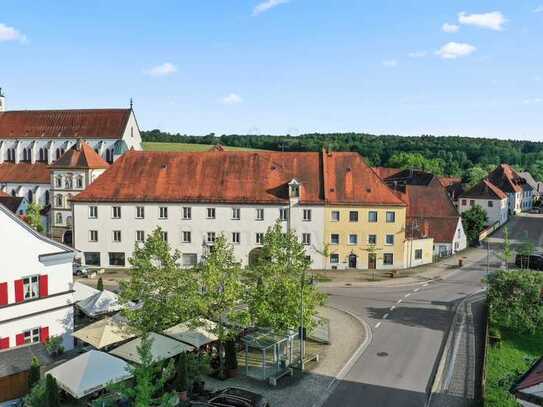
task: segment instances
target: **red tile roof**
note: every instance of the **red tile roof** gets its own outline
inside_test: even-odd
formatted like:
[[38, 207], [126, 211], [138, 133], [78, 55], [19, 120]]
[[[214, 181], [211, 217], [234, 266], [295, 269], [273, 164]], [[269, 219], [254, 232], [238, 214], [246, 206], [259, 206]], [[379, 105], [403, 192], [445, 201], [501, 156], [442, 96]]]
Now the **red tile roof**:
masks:
[[312, 152], [294, 153], [223, 151], [219, 152], [189, 153], [146, 152], [130, 151], [117, 160], [107, 171], [84, 191], [75, 197], [73, 201], [136, 202], [204, 202], [227, 203], [286, 203], [288, 199], [288, 182], [295, 178], [302, 184], [301, 199], [302, 204], [351, 204], [404, 205], [365, 163], [361, 156], [355, 153], [320, 153]]
[[511, 166], [507, 164], [500, 164], [498, 167], [489, 174], [488, 173], [487, 179], [504, 192], [509, 193], [523, 192], [522, 184], [524, 184], [527, 182], [522, 178], [521, 178]]
[[456, 184], [460, 184], [462, 183], [462, 179], [458, 177], [454, 177], [438, 176], [438, 179], [442, 186], [446, 188], [452, 185]]
[[543, 383], [543, 358], [539, 359], [532, 367], [522, 378], [519, 383], [514, 386], [512, 390], [517, 391], [527, 389], [531, 387], [539, 385]]
[[488, 199], [493, 200], [497, 199], [502, 200], [507, 198], [507, 194], [506, 194], [500, 189], [488, 180], [484, 179], [467, 191], [460, 195], [460, 199], [461, 198]]
[[50, 169], [46, 164], [38, 163], [35, 164], [23, 163], [16, 164], [12, 163], [4, 163], [0, 165], [0, 182], [24, 183], [45, 184], [50, 184]]
[[420, 217], [408, 217], [407, 220], [406, 231], [408, 236], [412, 235], [411, 230], [413, 229], [414, 233], [413, 234], [415, 238], [425, 237], [428, 236], [433, 238], [435, 243], [446, 243], [451, 244], [454, 238], [460, 217], [426, 217], [422, 216]]
[[60, 157], [56, 162], [52, 164], [51, 168], [67, 168], [90, 169], [107, 169], [110, 165], [98, 155], [88, 143], [81, 141], [79, 141]]
[[131, 109], [83, 109], [79, 110], [46, 110], [24, 111], [12, 111], [0, 112], [0, 139], [43, 138], [90, 138], [113, 139], [121, 138], [130, 114]]
[[382, 167], [373, 167], [374, 172], [383, 180], [391, 176], [393, 176], [397, 174], [402, 171], [402, 170], [398, 168]]

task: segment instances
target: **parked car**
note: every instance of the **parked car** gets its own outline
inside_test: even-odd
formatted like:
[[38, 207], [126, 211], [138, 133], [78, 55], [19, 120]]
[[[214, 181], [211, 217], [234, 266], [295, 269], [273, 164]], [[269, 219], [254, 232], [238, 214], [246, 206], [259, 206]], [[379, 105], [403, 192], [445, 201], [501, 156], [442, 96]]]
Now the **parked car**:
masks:
[[515, 260], [515, 265], [520, 268], [530, 268], [528, 269], [543, 271], [543, 254], [536, 254], [528, 256], [522, 255], [517, 254]]
[[261, 395], [244, 389], [231, 387], [232, 388], [227, 388], [214, 393], [212, 395], [206, 402], [192, 402], [190, 406], [199, 407], [270, 407], [269, 402]]

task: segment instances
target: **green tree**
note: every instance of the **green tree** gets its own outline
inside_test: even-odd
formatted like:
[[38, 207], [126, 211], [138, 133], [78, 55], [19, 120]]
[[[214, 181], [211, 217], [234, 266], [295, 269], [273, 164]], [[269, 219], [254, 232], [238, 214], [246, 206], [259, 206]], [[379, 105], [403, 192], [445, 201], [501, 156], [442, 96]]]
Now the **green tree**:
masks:
[[98, 281], [97, 282], [97, 290], [102, 291], [104, 290], [104, 287], [102, 277], [99, 277]]
[[467, 187], [470, 188], [476, 185], [488, 175], [488, 173], [486, 170], [479, 166], [474, 166], [467, 171]]
[[188, 321], [199, 315], [199, 302], [198, 283], [191, 270], [183, 269], [179, 264], [181, 254], [177, 251], [172, 251], [167, 242], [163, 240], [161, 228], [157, 228], [147, 239], [143, 245], [136, 244], [132, 257], [129, 261], [131, 265], [129, 280], [120, 284], [120, 300], [122, 304], [128, 304], [132, 301], [138, 300], [138, 307], [126, 307], [123, 311], [123, 315], [127, 318], [130, 328], [138, 333], [160, 332], [179, 323]]
[[26, 214], [25, 221], [34, 229], [40, 233], [43, 233], [44, 229], [41, 220], [41, 212], [42, 208], [37, 202], [33, 202], [28, 206]]
[[527, 230], [525, 231], [523, 240], [522, 238], [521, 244], [517, 250], [518, 254], [522, 256], [521, 269], [525, 269], [529, 268], [529, 256], [533, 255], [535, 250], [535, 246], [533, 242], [529, 239]]
[[497, 257], [501, 259], [505, 264], [506, 271], [507, 270], [509, 270], [509, 264], [513, 261], [514, 255], [514, 250], [510, 241], [508, 227], [504, 227], [504, 241], [502, 251], [501, 253], [497, 253]]
[[247, 311], [239, 306], [243, 301], [245, 292], [245, 286], [242, 281], [243, 276], [241, 266], [234, 256], [233, 246], [226, 241], [224, 235], [219, 235], [215, 241], [213, 247], [200, 264], [195, 267], [195, 272], [198, 276], [202, 289], [202, 306], [204, 315], [211, 320], [218, 322], [215, 332], [219, 339], [219, 353], [221, 372], [223, 372], [224, 362], [222, 357], [223, 341], [231, 337], [237, 333], [224, 329], [223, 323], [225, 319], [245, 327], [249, 321]]
[[412, 153], [400, 152], [395, 154], [389, 159], [388, 164], [391, 167], [404, 169], [407, 168], [417, 169], [429, 172], [435, 175], [444, 175], [444, 162], [440, 159], [437, 158], [429, 159], [418, 153]]
[[490, 313], [491, 321], [499, 326], [505, 327], [525, 332], [533, 333], [535, 330], [543, 325], [543, 305], [541, 296], [543, 288], [543, 273], [536, 273], [528, 271], [509, 271], [501, 270], [489, 276], [488, 287], [488, 300], [490, 307]]
[[249, 273], [250, 288], [247, 292], [247, 302], [253, 323], [258, 326], [269, 327], [279, 332], [289, 329], [295, 329], [300, 326], [301, 318], [301, 295], [303, 289], [303, 319], [304, 325], [309, 331], [315, 327], [314, 317], [317, 313], [317, 307], [325, 303], [325, 295], [319, 292], [317, 288], [308, 281], [306, 274], [310, 261], [306, 255], [304, 246], [293, 232], [283, 232], [281, 224], [277, 223], [269, 229], [265, 235], [261, 254], [257, 259], [256, 265], [252, 267]]
[[45, 385], [47, 397], [47, 407], [60, 407], [59, 389], [56, 380], [53, 376], [48, 374], [46, 377]]
[[479, 205], [475, 205], [475, 206], [466, 211], [462, 213], [462, 221], [465, 232], [469, 242], [472, 245], [478, 243], [480, 234], [483, 230], [488, 221], [486, 213]]
[[24, 398], [24, 406], [31, 407], [48, 407], [46, 384], [45, 379], [41, 379], [31, 388], [29, 393]]
[[35, 386], [40, 380], [40, 362], [38, 358], [34, 356], [32, 359], [31, 366], [28, 379], [29, 384], [29, 388], [31, 388]]

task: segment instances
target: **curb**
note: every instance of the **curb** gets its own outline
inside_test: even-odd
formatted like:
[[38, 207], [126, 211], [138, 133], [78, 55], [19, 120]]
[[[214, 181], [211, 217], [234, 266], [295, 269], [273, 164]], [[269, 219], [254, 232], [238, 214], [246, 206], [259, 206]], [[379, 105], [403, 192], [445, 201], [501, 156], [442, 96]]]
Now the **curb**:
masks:
[[337, 386], [339, 381], [343, 379], [351, 369], [355, 362], [360, 358], [372, 341], [372, 332], [368, 323], [363, 319], [355, 314], [340, 307], [330, 305], [326, 306], [349, 315], [360, 323], [366, 332], [366, 336], [364, 340], [355, 351], [329, 384], [325, 390], [323, 396], [318, 401], [314, 403], [312, 407], [322, 407], [329, 397], [333, 392]]

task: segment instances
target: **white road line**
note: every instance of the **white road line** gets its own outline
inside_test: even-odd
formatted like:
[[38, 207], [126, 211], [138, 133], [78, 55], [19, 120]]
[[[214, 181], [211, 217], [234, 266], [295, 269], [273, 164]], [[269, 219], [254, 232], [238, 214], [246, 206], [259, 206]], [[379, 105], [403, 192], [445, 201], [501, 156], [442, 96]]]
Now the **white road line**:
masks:
[[383, 319], [387, 319], [389, 317], [389, 313], [386, 313], [383, 317]]
[[419, 291], [421, 289], [419, 288], [418, 288], [414, 290], [415, 293]]
[[382, 323], [383, 322], [378, 322], [375, 326], [376, 329], [380, 327]]
[[423, 287], [427, 287], [429, 284], [430, 283], [425, 283], [421, 286]]
[[396, 307], [395, 305], [391, 307], [390, 310], [390, 311], [394, 311]]
[[400, 298], [397, 302], [397, 304], [401, 304], [403, 300], [401, 299]]
[[407, 298], [412, 294], [408, 293], [403, 297], [405, 298]]

